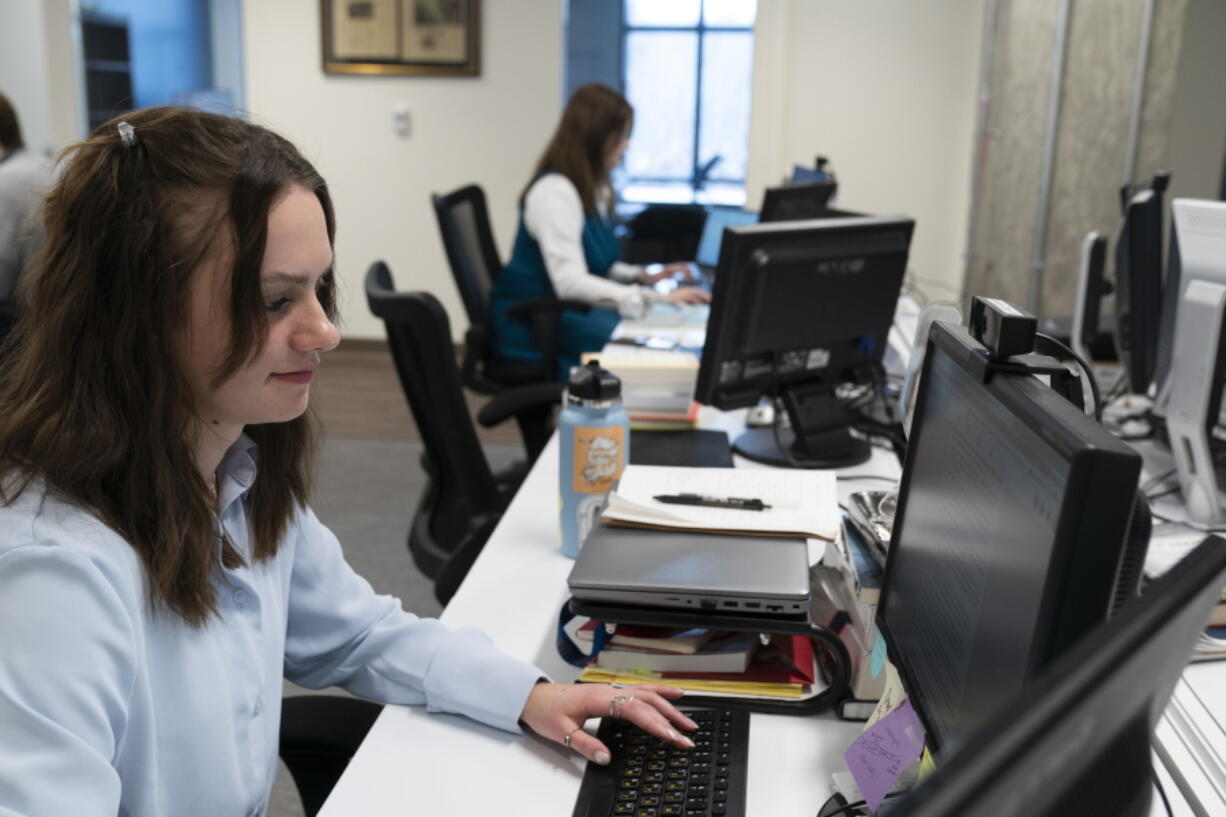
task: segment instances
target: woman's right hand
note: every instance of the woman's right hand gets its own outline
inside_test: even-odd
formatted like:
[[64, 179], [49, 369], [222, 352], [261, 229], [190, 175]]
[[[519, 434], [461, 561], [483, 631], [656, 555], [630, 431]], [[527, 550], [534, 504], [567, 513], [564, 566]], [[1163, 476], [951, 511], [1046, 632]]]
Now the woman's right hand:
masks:
[[710, 293], [701, 288], [690, 286], [681, 286], [668, 293], [665, 297], [665, 300], [675, 303], [692, 304], [705, 304], [710, 302]]

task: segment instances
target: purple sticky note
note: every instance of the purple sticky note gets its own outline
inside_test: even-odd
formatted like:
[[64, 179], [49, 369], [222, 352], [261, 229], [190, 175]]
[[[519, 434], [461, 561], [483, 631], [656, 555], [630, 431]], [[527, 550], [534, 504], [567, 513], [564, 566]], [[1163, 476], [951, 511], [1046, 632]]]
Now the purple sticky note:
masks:
[[900, 705], [863, 732], [844, 754], [844, 758], [870, 810], [875, 812], [900, 774], [920, 758], [924, 745], [924, 729], [907, 698]]

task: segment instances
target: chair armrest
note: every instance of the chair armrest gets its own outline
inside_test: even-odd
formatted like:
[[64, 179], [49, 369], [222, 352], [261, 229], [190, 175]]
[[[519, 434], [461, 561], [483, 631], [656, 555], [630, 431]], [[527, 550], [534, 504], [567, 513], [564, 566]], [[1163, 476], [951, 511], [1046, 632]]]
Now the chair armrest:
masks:
[[572, 311], [585, 314], [591, 310], [591, 304], [571, 299], [562, 299], [550, 296], [545, 296], [526, 300], [516, 304], [509, 309], [507, 314], [514, 318], [532, 318], [535, 314], [548, 313], [560, 313], [564, 311]]
[[481, 408], [477, 415], [478, 422], [485, 427], [491, 427], [513, 417], [543, 409], [560, 403], [564, 386], [558, 383], [541, 383], [517, 387], [500, 393]]
[[473, 390], [483, 394], [491, 395], [499, 393], [505, 389], [503, 385], [490, 380], [484, 376], [478, 364], [483, 357], [487, 346], [487, 336], [484, 327], [472, 326], [466, 331], [463, 357], [461, 363], [461, 378], [463, 383]]

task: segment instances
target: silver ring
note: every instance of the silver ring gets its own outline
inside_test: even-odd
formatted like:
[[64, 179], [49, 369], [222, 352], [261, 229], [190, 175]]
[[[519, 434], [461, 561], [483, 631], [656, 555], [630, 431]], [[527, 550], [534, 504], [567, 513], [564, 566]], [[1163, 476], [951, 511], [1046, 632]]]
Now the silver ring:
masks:
[[621, 718], [624, 706], [636, 698], [632, 695], [616, 695], [611, 698], [609, 704], [608, 712], [611, 717]]
[[564, 736], [562, 742], [565, 747], [569, 748], [571, 741], [571, 737], [573, 733], [582, 729], [584, 727], [581, 725], [574, 728]]

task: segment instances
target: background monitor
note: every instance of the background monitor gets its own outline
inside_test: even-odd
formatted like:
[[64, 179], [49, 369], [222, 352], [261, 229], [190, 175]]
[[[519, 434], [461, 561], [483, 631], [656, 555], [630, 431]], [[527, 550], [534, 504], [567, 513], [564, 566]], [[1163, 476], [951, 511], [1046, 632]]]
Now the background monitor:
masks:
[[713, 268], [717, 266], [724, 228], [756, 223], [759, 215], [755, 212], [729, 208], [713, 208], [708, 212], [694, 258], [695, 262], [705, 267]]
[[793, 168], [789, 182], [790, 185], [808, 184], [820, 182], [827, 182], [832, 180], [831, 175], [823, 169], [795, 164]]
[[824, 218], [843, 213], [831, 209], [828, 205], [837, 189], [837, 183], [832, 181], [810, 183], [766, 188], [760, 212], [760, 221], [765, 222], [802, 220]]
[[847, 382], [870, 382], [883, 356], [904, 274], [914, 222], [904, 217], [783, 222], [725, 229], [713, 290], [706, 339], [697, 381], [695, 400], [727, 410], [754, 405], [762, 395], [781, 397], [791, 423], [790, 429], [749, 429], [734, 442], [734, 450], [751, 459], [783, 466], [836, 467], [866, 460], [871, 452], [868, 442], [849, 434], [847, 413], [837, 398], [836, 387]]
[[1221, 443], [1216, 438], [1217, 427], [1222, 425], [1223, 385], [1226, 369], [1226, 203], [1183, 199], [1173, 202], [1173, 219], [1181, 256], [1181, 278], [1178, 289], [1169, 294], [1178, 298], [1171, 367], [1167, 382], [1166, 427], [1180, 483], [1184, 507], [1191, 520], [1216, 526], [1226, 520], [1226, 513], [1217, 472]]
[[1163, 185], [1155, 176], [1155, 186], [1137, 192], [1125, 202], [1123, 218], [1116, 246], [1115, 343], [1118, 357], [1128, 378], [1132, 393], [1145, 394], [1154, 377], [1158, 348], [1163, 295], [1162, 242]]
[[986, 352], [963, 328], [937, 322], [929, 336], [877, 617], [893, 663], [897, 666], [935, 749], [960, 744], [1077, 640], [1105, 620], [1112, 606], [1137, 593], [1149, 530], [1130, 543], [1128, 534], [1141, 465], [1140, 456], [1031, 374], [985, 373]]
[[1226, 541], [1211, 536], [1108, 623], [1085, 637], [1019, 700], [1002, 709], [953, 756], [943, 760], [938, 769], [889, 814], [893, 817], [1059, 817], [1089, 814], [1136, 817], [1150, 814], [1152, 791], [1151, 736], [1226, 579]]

